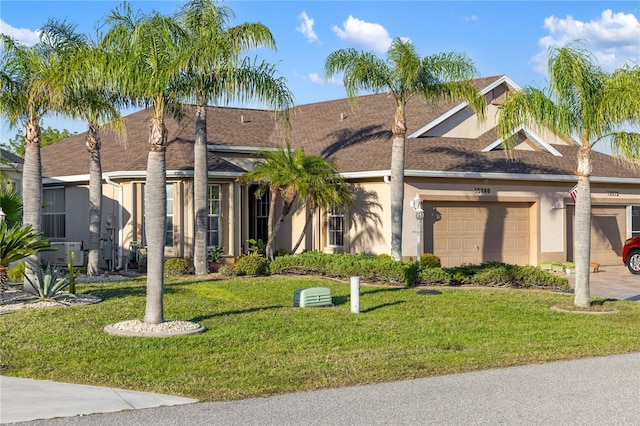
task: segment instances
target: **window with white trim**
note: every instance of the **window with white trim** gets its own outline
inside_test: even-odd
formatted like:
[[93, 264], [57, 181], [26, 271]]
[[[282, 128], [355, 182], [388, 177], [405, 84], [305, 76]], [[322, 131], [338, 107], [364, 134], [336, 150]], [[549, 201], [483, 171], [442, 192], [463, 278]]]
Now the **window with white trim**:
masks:
[[336, 208], [332, 208], [327, 211], [327, 219], [328, 241], [328, 246], [335, 247], [340, 247], [344, 245], [344, 213], [340, 209]]
[[219, 246], [221, 245], [220, 234], [220, 225], [221, 219], [220, 215], [221, 189], [220, 185], [212, 184], [208, 186], [208, 216], [207, 239], [207, 247]]
[[173, 248], [174, 244], [174, 184], [166, 184], [166, 225], [165, 230], [166, 234], [165, 243], [165, 247]]
[[46, 238], [59, 239], [64, 239], [66, 235], [65, 188], [43, 188], [43, 201], [44, 205], [43, 209], [42, 228], [43, 233]]

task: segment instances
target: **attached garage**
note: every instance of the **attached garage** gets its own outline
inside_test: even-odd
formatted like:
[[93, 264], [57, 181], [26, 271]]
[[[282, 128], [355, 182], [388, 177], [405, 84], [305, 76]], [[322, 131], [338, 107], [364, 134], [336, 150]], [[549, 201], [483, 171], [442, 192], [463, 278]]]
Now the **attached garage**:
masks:
[[425, 252], [431, 252], [440, 257], [443, 266], [448, 267], [464, 264], [476, 264], [488, 261], [499, 261], [512, 264], [527, 265], [530, 261], [530, 215], [532, 203], [484, 202], [434, 202], [428, 201], [424, 203], [425, 212], [424, 225], [424, 242]]
[[[602, 265], [617, 265], [621, 263], [622, 250], [625, 239], [626, 231], [626, 206], [592, 206], [591, 229], [591, 262], [596, 262]], [[567, 206], [567, 259], [573, 262], [574, 258], [573, 250], [575, 211], [575, 206]]]

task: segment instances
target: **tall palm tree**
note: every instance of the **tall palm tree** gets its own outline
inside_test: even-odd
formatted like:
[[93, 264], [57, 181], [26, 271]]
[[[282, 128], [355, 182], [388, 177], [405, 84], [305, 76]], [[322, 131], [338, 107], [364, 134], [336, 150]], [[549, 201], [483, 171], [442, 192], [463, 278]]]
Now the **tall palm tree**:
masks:
[[145, 231], [148, 257], [147, 272], [147, 292], [144, 322], [154, 324], [164, 323], [163, 303], [164, 287], [164, 249], [166, 234], [166, 154], [168, 134], [164, 119], [169, 112], [179, 119], [181, 115], [181, 106], [174, 88], [181, 75], [181, 69], [179, 65], [179, 39], [184, 34], [174, 20], [155, 12], [149, 15], [139, 12], [135, 14], [129, 5], [125, 4], [111, 12], [105, 21], [109, 29], [103, 40], [103, 45], [110, 57], [112, 75], [124, 95], [133, 102], [150, 104], [153, 108], [149, 123], [149, 149], [146, 173], [145, 194]]
[[214, 0], [191, 0], [183, 5], [178, 16], [187, 33], [182, 45], [185, 73], [184, 85], [186, 98], [196, 104], [194, 159], [194, 202], [195, 218], [194, 259], [195, 272], [199, 275], [207, 273], [207, 192], [208, 181], [207, 158], [207, 106], [211, 101], [219, 102], [244, 101], [251, 97], [267, 103], [274, 109], [288, 111], [293, 102], [293, 97], [287, 88], [284, 79], [274, 77], [274, 67], [266, 63], [257, 64], [241, 59], [242, 52], [248, 49], [258, 47], [275, 48], [275, 40], [267, 27], [259, 23], [246, 23], [233, 27], [228, 26], [228, 20], [234, 16], [230, 8], [216, 5]]
[[102, 218], [102, 170], [100, 156], [101, 143], [100, 128], [107, 128], [123, 134], [124, 130], [118, 107], [124, 106], [124, 101], [111, 82], [107, 81], [107, 65], [105, 52], [89, 38], [75, 32], [75, 25], [50, 26], [50, 32], [56, 33], [58, 37], [69, 40], [71, 59], [64, 63], [64, 72], [57, 76], [62, 90], [66, 91], [64, 114], [72, 118], [85, 120], [88, 126], [86, 145], [89, 155], [89, 250], [87, 268], [87, 275], [99, 275], [100, 233]]
[[476, 70], [472, 61], [462, 54], [454, 53], [440, 53], [420, 58], [413, 43], [396, 38], [388, 50], [386, 60], [381, 59], [371, 53], [348, 49], [339, 50], [331, 53], [325, 60], [325, 75], [327, 80], [339, 72], [343, 72], [343, 80], [347, 94], [353, 105], [357, 105], [357, 97], [360, 90], [379, 92], [385, 90], [389, 91], [395, 100], [396, 108], [392, 129], [391, 168], [391, 256], [398, 261], [402, 257], [402, 225], [404, 197], [404, 176], [406, 127], [405, 109], [407, 102], [416, 95], [421, 95], [427, 100], [445, 98], [466, 101], [483, 119], [486, 101], [472, 85], [470, 80], [475, 76]]
[[[269, 259], [273, 259], [273, 246], [280, 228], [285, 219], [293, 210], [294, 205], [299, 195], [305, 198], [309, 192], [311, 183], [317, 185], [314, 180], [308, 177], [309, 171], [324, 169], [335, 170], [324, 158], [317, 156], [307, 156], [302, 149], [292, 150], [288, 144], [286, 147], [271, 151], [261, 151], [253, 169], [241, 176], [240, 180], [248, 183], [257, 182], [259, 187], [255, 195], [259, 197], [268, 190], [271, 194], [268, 221], [268, 237], [266, 245], [266, 254]], [[278, 195], [282, 201], [282, 210], [277, 222], [275, 218], [275, 208]]]
[[[5, 35], [1, 35], [0, 58], [0, 112], [8, 121], [11, 128], [20, 124], [24, 127], [25, 147], [23, 170], [23, 223], [30, 226], [38, 234], [42, 229], [42, 207], [43, 203], [41, 155], [40, 150], [41, 120], [44, 115], [51, 112], [59, 112], [64, 109], [64, 93], [59, 86], [51, 85], [52, 77], [62, 72], [62, 66], [68, 58], [68, 40], [60, 38], [46, 28], [58, 25], [55, 21], [48, 21], [40, 35], [40, 40], [36, 45], [28, 47]], [[27, 272], [35, 270], [38, 262], [37, 253], [26, 257]]]
[[611, 143], [614, 152], [633, 159], [640, 159], [640, 133], [630, 130], [640, 125], [640, 69], [639, 65], [622, 67], [609, 74], [602, 70], [583, 42], [572, 42], [563, 47], [551, 47], [549, 51], [549, 92], [529, 87], [512, 94], [505, 101], [499, 114], [498, 131], [508, 149], [513, 149], [515, 141], [515, 130], [522, 125], [533, 127], [544, 127], [567, 139], [577, 138], [580, 146], [577, 156], [578, 193], [576, 198], [574, 236], [574, 260], [576, 264], [575, 297], [573, 302], [577, 307], [586, 308], [590, 306], [589, 274], [591, 222], [591, 201], [590, 178], [592, 167], [591, 151], [594, 145], [602, 141]]

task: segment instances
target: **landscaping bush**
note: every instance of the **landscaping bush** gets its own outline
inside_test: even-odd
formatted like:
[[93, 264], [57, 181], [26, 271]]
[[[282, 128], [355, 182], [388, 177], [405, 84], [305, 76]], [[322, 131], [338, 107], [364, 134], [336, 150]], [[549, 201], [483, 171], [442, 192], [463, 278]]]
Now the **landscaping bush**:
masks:
[[240, 257], [235, 263], [233, 269], [234, 274], [238, 276], [250, 275], [254, 276], [261, 275], [266, 275], [268, 271], [268, 263], [266, 259], [262, 256], [256, 252], [254, 252], [248, 255]]
[[439, 267], [431, 267], [429, 268], [425, 268], [421, 270], [418, 276], [419, 283], [425, 285], [449, 285], [453, 283], [453, 276], [449, 273]]
[[164, 267], [164, 271], [166, 275], [174, 276], [181, 275], [185, 275], [189, 273], [190, 269], [189, 263], [186, 259], [180, 258], [169, 258], [165, 260]]
[[496, 262], [481, 264], [482, 269], [478, 269], [472, 278], [473, 284], [489, 286], [506, 286], [518, 288], [550, 288], [562, 290], [566, 290], [570, 288], [567, 278], [549, 273], [532, 266], [523, 266], [504, 264]]
[[417, 264], [411, 261], [410, 261], [404, 265], [403, 273], [404, 277], [404, 281], [405, 285], [409, 285], [410, 286], [415, 285], [418, 281], [418, 276], [420, 271]]
[[29, 276], [29, 274], [25, 275], [26, 279], [37, 292], [40, 300], [51, 300], [65, 295], [59, 294], [70, 284], [66, 276], [56, 267], [52, 267], [49, 263], [44, 269], [39, 265], [34, 272], [33, 281]]
[[439, 257], [431, 253], [425, 253], [420, 256], [421, 266], [424, 268], [440, 268], [441, 266], [441, 261]]

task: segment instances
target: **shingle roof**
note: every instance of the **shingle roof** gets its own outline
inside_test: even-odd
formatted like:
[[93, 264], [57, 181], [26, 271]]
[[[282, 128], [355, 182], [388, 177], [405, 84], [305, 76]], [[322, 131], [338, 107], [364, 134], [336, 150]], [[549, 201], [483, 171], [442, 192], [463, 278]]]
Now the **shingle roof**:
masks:
[[[359, 96], [357, 109], [352, 108], [347, 98], [297, 106], [292, 111], [291, 145], [295, 148], [302, 147], [307, 155], [322, 155], [334, 162], [342, 173], [390, 170], [391, 126], [395, 109], [394, 99], [387, 93]], [[475, 139], [432, 137], [411, 138], [406, 141], [406, 169], [440, 172], [463, 172], [573, 175], [576, 167], [577, 147], [553, 145], [564, 156], [556, 157], [547, 152], [518, 151], [515, 159], [508, 159], [502, 150], [480, 152], [483, 148], [498, 139], [494, 129]], [[270, 148], [282, 146], [284, 139], [276, 124], [276, 120], [272, 111], [255, 109], [220, 107], [209, 107], [207, 111], [207, 143], [220, 146]], [[127, 171], [142, 171], [146, 169], [149, 109], [126, 116], [127, 146], [118, 145], [113, 134], [102, 132], [101, 160], [104, 172]], [[88, 157], [84, 143], [85, 134], [80, 134], [43, 149], [44, 176], [63, 176], [88, 174]], [[169, 145], [167, 151], [167, 170], [193, 170], [193, 143], [195, 132], [193, 108], [189, 106], [186, 117], [180, 124], [171, 118], [166, 120], [169, 136]], [[456, 106], [453, 101], [427, 102], [417, 96], [409, 101], [406, 108], [407, 134], [411, 134]], [[595, 151], [593, 176], [610, 177], [638, 177], [638, 170], [631, 167], [621, 167], [621, 160]], [[240, 168], [222, 159], [210, 152], [208, 156], [209, 170], [215, 172], [243, 172]], [[476, 80], [478, 87], [487, 87], [502, 76], [494, 76]]]
[[0, 158], [1, 158], [11, 163], [16, 164], [22, 164], [24, 163], [24, 159], [4, 149], [0, 149]]

